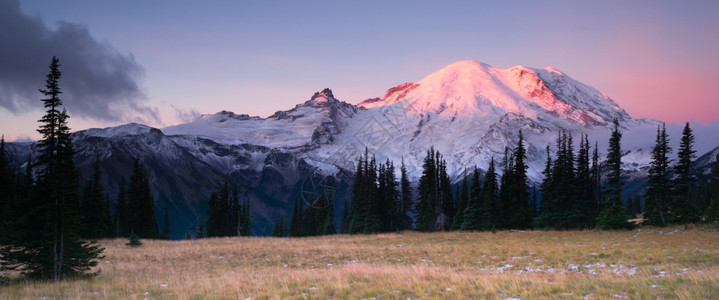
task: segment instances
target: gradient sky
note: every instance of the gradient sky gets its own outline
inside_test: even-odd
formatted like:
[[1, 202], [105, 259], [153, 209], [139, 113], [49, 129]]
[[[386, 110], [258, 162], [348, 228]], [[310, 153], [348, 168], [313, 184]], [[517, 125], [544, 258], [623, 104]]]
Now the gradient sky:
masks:
[[[352, 103], [383, 95], [386, 89], [403, 82], [416, 81], [454, 61], [471, 59], [505, 69], [518, 64], [540, 68], [551, 66], [607, 94], [633, 117], [645, 117], [671, 122], [696, 121], [702, 123], [719, 120], [719, 1], [230, 1], [55, 1], [27, 0], [19, 3], [21, 14], [45, 25], [50, 33], [75, 32], [80, 38], [63, 40], [56, 43], [70, 49], [87, 47], [95, 50], [82, 52], [90, 61], [87, 68], [112, 69], [107, 78], [131, 78], [135, 84], [96, 87], [96, 94], [75, 105], [77, 112], [69, 109], [72, 130], [138, 121], [158, 127], [191, 120], [198, 115], [225, 110], [262, 116], [291, 108], [325, 87], [332, 88], [337, 98]], [[9, 140], [37, 137], [37, 121], [42, 115], [39, 93], [31, 94], [43, 86], [52, 49], [35, 50], [36, 43], [25, 43], [21, 32], [0, 26], [0, 37], [23, 46], [21, 50], [0, 52], [5, 61], [18, 61], [18, 72], [28, 72], [24, 81], [16, 84], [9, 75], [3, 78], [0, 64], [0, 96], [23, 94], [17, 90], [33, 87], [26, 95], [28, 105], [0, 106], [0, 131]], [[41, 68], [22, 65], [23, 59], [13, 60], [20, 54], [37, 53]], [[16, 0], [0, 0], [6, 6], [18, 5]], [[64, 68], [73, 69], [72, 64], [60, 58]], [[65, 104], [74, 100], [66, 94]], [[77, 86], [93, 85], [81, 81]]]

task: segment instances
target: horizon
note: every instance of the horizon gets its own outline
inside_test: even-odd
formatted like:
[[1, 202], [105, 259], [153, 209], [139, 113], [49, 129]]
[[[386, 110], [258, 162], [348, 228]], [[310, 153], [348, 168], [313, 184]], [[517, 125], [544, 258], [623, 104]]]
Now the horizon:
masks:
[[[63, 65], [60, 85], [68, 93], [61, 96], [69, 112], [72, 131], [108, 127], [134, 122], [160, 128], [190, 121], [201, 115], [213, 114], [222, 110], [265, 117], [309, 99], [314, 92], [330, 87], [339, 100], [354, 104], [369, 98], [381, 97], [387, 89], [405, 82], [415, 82], [445, 66], [460, 60], [475, 60], [503, 69], [518, 65], [534, 68], [553, 67], [609, 96], [633, 118], [648, 118], [671, 123], [715, 124], [717, 120], [719, 86], [711, 84], [717, 78], [719, 41], [711, 38], [719, 27], [719, 3], [701, 2], [566, 3], [561, 1], [539, 4], [528, 2], [507, 4], [458, 2], [446, 4], [422, 2], [358, 5], [313, 1], [301, 4], [287, 3], [279, 7], [264, 3], [101, 3], [0, 0], [9, 26], [3, 26], [11, 38], [0, 49], [0, 61], [11, 66], [0, 74], [0, 126], [7, 141], [37, 139], [37, 119], [42, 113], [39, 90], [42, 86], [51, 55], [57, 55]], [[38, 37], [42, 34], [61, 39], [60, 44]], [[64, 48], [85, 50], [85, 57]], [[106, 70], [92, 69], [97, 65], [106, 66]]]

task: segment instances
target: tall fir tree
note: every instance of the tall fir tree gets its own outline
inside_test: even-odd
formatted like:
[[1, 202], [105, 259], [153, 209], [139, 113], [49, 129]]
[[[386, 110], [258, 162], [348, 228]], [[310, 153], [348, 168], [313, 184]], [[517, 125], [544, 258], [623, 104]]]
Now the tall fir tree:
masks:
[[540, 186], [541, 196], [542, 194], [542, 200], [540, 206], [540, 215], [547, 210], [548, 205], [551, 206], [553, 198], [553, 180], [552, 175], [553, 161], [551, 155], [551, 150], [549, 144], [546, 147], [547, 159], [546, 157], [545, 167], [542, 173], [544, 178]]
[[148, 180], [146, 170], [136, 157], [133, 167], [133, 172], [130, 178], [128, 193], [128, 203], [130, 223], [129, 226], [131, 231], [143, 238], [159, 238], [159, 231], [157, 219], [155, 215], [155, 207]]
[[[298, 197], [295, 197], [289, 225], [290, 227], [289, 232], [289, 236], [293, 237], [297, 237], [301, 236], [302, 229], [301, 228], [301, 210], [300, 212]], [[344, 222], [344, 215], [343, 220]]]
[[622, 203], [621, 195], [623, 183], [621, 177], [621, 159], [622, 155], [621, 148], [621, 139], [622, 135], [619, 129], [619, 123], [617, 119], [613, 120], [614, 127], [610, 137], [607, 158], [607, 165], [609, 169], [609, 173], [607, 181], [608, 186], [607, 190], [608, 198], [607, 202], [602, 204], [603, 208], [597, 218], [596, 227], [600, 229], [629, 229], [634, 227], [632, 223], [628, 222], [629, 216], [627, 215], [626, 208]]
[[230, 189], [230, 182], [226, 180], [218, 191], [212, 193], [208, 201], [208, 205], [206, 213], [207, 219], [205, 228], [207, 237], [218, 237], [241, 236], [243, 235], [244, 218], [245, 208], [240, 202], [238, 186], [234, 183]]
[[61, 74], [59, 60], [53, 56], [50, 66], [50, 71], [46, 78], [45, 88], [39, 91], [46, 97], [42, 100], [47, 113], [39, 120], [40, 124], [38, 131], [42, 137], [38, 144], [39, 155], [37, 165], [39, 169], [37, 191], [33, 199], [28, 199], [16, 225], [7, 232], [9, 236], [0, 250], [0, 269], [18, 271], [32, 278], [50, 279], [56, 281], [66, 278], [82, 275], [98, 264], [97, 260], [103, 257], [101, 253], [104, 249], [99, 247], [94, 241], [82, 241], [79, 234], [82, 227], [82, 218], [80, 214], [77, 191], [78, 179], [73, 160], [74, 152], [70, 135], [70, 129], [67, 124], [68, 114], [62, 107], [62, 101], [59, 96], [62, 92], [59, 85]]
[[358, 172], [355, 179], [350, 206], [350, 220], [349, 233], [366, 233], [379, 232], [382, 228], [379, 217], [380, 203], [380, 197], [377, 196], [377, 178], [378, 180], [376, 161], [374, 155], [370, 159], [367, 147], [365, 153], [358, 163]]
[[487, 171], [483, 180], [484, 184], [481, 191], [479, 192], [481, 212], [481, 229], [486, 230], [492, 230], [496, 227], [498, 228], [501, 224], [498, 218], [500, 215], [500, 201], [499, 197], [500, 193], [500, 188], [497, 182], [498, 178], [494, 158], [492, 157]]
[[454, 210], [451, 193], [451, 186], [446, 169], [446, 163], [440, 153], [431, 147], [427, 152], [423, 165], [423, 173], [419, 182], [419, 200], [417, 220], [417, 231], [429, 231], [448, 230], [450, 228], [454, 214]]
[[606, 164], [609, 168], [609, 172], [607, 180], [608, 188], [608, 203], [606, 203], [606, 207], [616, 204], [622, 204], [621, 195], [623, 184], [621, 177], [621, 156], [622, 158], [621, 142], [622, 134], [619, 130], [619, 123], [617, 119], [614, 119], [613, 123], [614, 127], [610, 137]]
[[598, 146], [598, 142], [595, 141], [595, 145], [592, 154], [592, 162], [590, 170], [590, 179], [591, 181], [590, 186], [590, 190], [591, 200], [586, 214], [585, 223], [590, 224], [595, 224], [601, 207], [602, 196], [601, 173], [602, 173], [601, 166], [599, 162]]
[[652, 151], [652, 160], [650, 164], [649, 175], [648, 179], [649, 185], [645, 195], [645, 204], [644, 223], [653, 225], [664, 226], [672, 223], [673, 219], [672, 208], [669, 202], [671, 193], [670, 179], [671, 177], [669, 166], [671, 161], [668, 156], [672, 149], [668, 146], [669, 139], [664, 124], [657, 127], [656, 143]]
[[[526, 153], [522, 131], [520, 130], [517, 146], [512, 150], [510, 155], [504, 160], [508, 162], [503, 171], [500, 195], [500, 199], [501, 204], [499, 212], [503, 217], [503, 222], [502, 227], [509, 228], [523, 229], [531, 227], [531, 216], [532, 212], [529, 211], [529, 204], [530, 200], [527, 179]], [[506, 153], [510, 153], [509, 149], [505, 149]]]
[[[468, 192], [466, 205], [462, 211], [458, 204], [457, 214], [462, 214], [459, 230], [482, 230], [483, 212], [482, 202], [480, 198], [481, 194], [480, 190], [481, 188], [479, 180], [479, 170], [475, 167], [472, 174], [470, 188]], [[463, 187], [466, 183], [466, 173], [463, 182]]]
[[576, 227], [585, 228], [590, 228], [594, 226], [594, 219], [596, 216], [591, 212], [594, 210], [592, 198], [592, 179], [590, 163], [590, 147], [588, 139], [588, 135], [582, 134], [580, 142], [580, 146], [577, 157], [576, 166], [576, 179], [577, 196], [576, 211], [580, 213], [581, 219]]
[[[583, 203], [580, 197], [581, 188], [578, 174], [582, 167], [575, 167], [575, 162], [572, 136], [564, 132], [560, 132], [557, 138], [557, 149], [556, 158], [553, 162], [549, 156], [545, 168], [545, 180], [542, 185], [543, 193], [541, 212], [535, 220], [535, 225], [544, 228], [566, 229], [582, 227], [584, 222], [583, 213]], [[588, 182], [589, 173], [587, 144], [582, 137], [577, 162], [581, 162], [585, 169], [585, 178]]]
[[447, 170], [447, 164], [439, 152], [437, 152], [438, 170], [437, 176], [439, 185], [438, 190], [438, 202], [435, 210], [438, 216], [435, 230], [450, 230], [455, 214], [455, 206], [453, 200], [451, 188], [451, 182]]
[[237, 184], [233, 184], [232, 189], [230, 196], [230, 202], [229, 206], [230, 212], [230, 227], [228, 230], [228, 234], [231, 236], [241, 236], [241, 227], [240, 225], [242, 217], [242, 207], [239, 196], [239, 192]]
[[423, 172], [419, 182], [419, 197], [417, 221], [417, 225], [416, 229], [419, 231], [430, 231], [434, 230], [435, 220], [434, 209], [437, 196], [437, 189], [438, 183], [436, 177], [436, 166], [434, 149], [432, 148], [428, 150], [423, 163]]
[[682, 131], [682, 136], [677, 154], [678, 158], [676, 166], [674, 167], [675, 175], [673, 182], [673, 191], [670, 203], [675, 216], [675, 222], [682, 224], [700, 221], [700, 204], [696, 195], [696, 179], [691, 172], [693, 161], [696, 156], [696, 152], [693, 147], [695, 140], [694, 134], [688, 121]]
[[242, 214], [240, 218], [240, 235], [243, 236], [250, 236], [251, 232], [251, 218], [250, 197], [246, 193], [245, 198], [245, 202], [242, 206]]

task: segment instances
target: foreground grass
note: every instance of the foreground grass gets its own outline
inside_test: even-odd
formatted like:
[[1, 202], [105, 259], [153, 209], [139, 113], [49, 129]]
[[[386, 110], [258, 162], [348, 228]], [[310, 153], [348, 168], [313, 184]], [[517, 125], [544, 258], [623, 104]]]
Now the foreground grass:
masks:
[[0, 286], [0, 298], [187, 298], [271, 299], [280, 298], [375, 298], [391, 299], [422, 298], [568, 298], [719, 299], [719, 232], [713, 229], [691, 227], [634, 231], [609, 232], [595, 231], [464, 233], [420, 233], [384, 234], [364, 236], [330, 236], [314, 238], [228, 238], [191, 241], [159, 241], [143, 240], [144, 246], [137, 248], [126, 247], [124, 239], [102, 241], [106, 257], [100, 264], [101, 274], [98, 278], [57, 283], [16, 281], [7, 286]]

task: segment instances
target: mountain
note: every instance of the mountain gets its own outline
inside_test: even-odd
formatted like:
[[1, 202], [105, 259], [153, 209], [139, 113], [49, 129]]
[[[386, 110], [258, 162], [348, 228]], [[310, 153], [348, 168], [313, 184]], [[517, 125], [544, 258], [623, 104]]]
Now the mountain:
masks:
[[502, 70], [477, 61], [460, 61], [445, 67], [416, 82], [405, 83], [389, 89], [384, 97], [367, 100], [357, 104], [362, 110], [354, 117], [345, 130], [336, 136], [336, 142], [307, 154], [314, 159], [340, 165], [342, 161], [331, 157], [337, 153], [351, 153], [348, 157], [353, 157], [367, 148], [381, 160], [388, 159], [398, 161], [404, 157], [409, 166], [410, 176], [415, 179], [421, 175], [421, 165], [426, 149], [432, 145], [446, 156], [451, 177], [456, 177], [475, 166], [485, 170], [492, 157], [499, 161], [503, 160], [506, 147], [515, 148], [520, 128], [529, 143], [528, 149], [531, 180], [540, 181], [546, 155], [544, 149], [547, 144], [553, 145], [557, 134], [563, 130], [573, 134], [578, 139], [581, 132], [598, 136], [609, 133], [613, 119], [618, 119], [624, 130], [644, 126], [653, 126], [658, 123], [649, 120], [633, 119], [611, 99], [595, 89], [583, 84], [552, 68], [536, 69], [518, 66]]
[[[580, 134], [588, 134], [591, 143], [598, 142], [599, 153], [603, 158], [613, 119], [617, 119], [625, 135], [623, 165], [625, 177], [630, 184], [627, 193], [639, 193], [643, 188], [654, 138], [646, 133], [655, 132], [658, 121], [632, 118], [609, 97], [553, 68], [538, 69], [519, 66], [503, 70], [477, 61], [459, 61], [432, 73], [419, 81], [404, 83], [388, 89], [383, 97], [372, 98], [355, 105], [338, 100], [329, 89], [324, 89], [291, 109], [277, 112], [266, 118], [224, 111], [200, 117], [193, 122], [157, 129], [138, 124], [128, 124], [116, 127], [83, 130], [72, 134], [77, 152], [76, 162], [84, 178], [89, 178], [95, 156], [101, 160], [104, 173], [103, 182], [111, 197], [115, 196], [120, 176], [129, 176], [134, 158], [139, 159], [147, 167], [156, 202], [159, 220], [165, 204], [170, 208], [173, 238], [179, 238], [196, 229], [198, 219], [205, 213], [208, 197], [226, 180], [239, 186], [240, 194], [251, 199], [253, 234], [271, 229], [273, 220], [279, 216], [288, 221], [295, 196], [312, 206], [310, 195], [326, 188], [331, 178], [334, 185], [337, 220], [351, 189], [356, 158], [366, 151], [376, 156], [378, 161], [391, 160], [398, 166], [402, 159], [407, 166], [410, 178], [415, 183], [421, 175], [423, 158], [431, 145], [446, 157], [449, 175], [456, 182], [466, 168], [485, 170], [493, 157], [502, 169], [506, 149], [516, 148], [520, 129], [525, 137], [529, 165], [528, 178], [539, 184], [547, 155], [545, 146], [553, 147], [558, 134], [563, 131], [571, 133], [578, 142]], [[33, 143], [10, 143], [8, 148], [16, 166], [24, 164], [33, 148]]]

